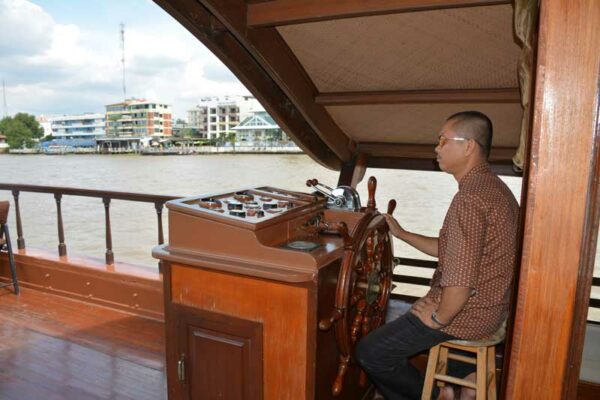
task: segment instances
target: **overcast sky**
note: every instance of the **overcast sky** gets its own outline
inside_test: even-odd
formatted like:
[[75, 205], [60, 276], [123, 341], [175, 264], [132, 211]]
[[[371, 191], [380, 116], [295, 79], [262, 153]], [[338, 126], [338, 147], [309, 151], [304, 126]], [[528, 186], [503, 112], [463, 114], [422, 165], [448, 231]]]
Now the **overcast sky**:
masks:
[[[223, 64], [182, 26], [152, 1], [147, 0], [0, 0], [0, 80], [5, 80], [8, 115], [25, 112], [37, 115], [76, 114], [88, 112], [104, 112], [104, 105], [123, 100], [119, 23], [125, 23], [126, 79], [127, 97], [143, 98], [171, 104], [175, 118], [185, 118], [187, 110], [195, 104], [200, 97], [209, 95], [248, 94], [247, 90]], [[0, 112], [4, 113], [3, 102], [0, 96]]]

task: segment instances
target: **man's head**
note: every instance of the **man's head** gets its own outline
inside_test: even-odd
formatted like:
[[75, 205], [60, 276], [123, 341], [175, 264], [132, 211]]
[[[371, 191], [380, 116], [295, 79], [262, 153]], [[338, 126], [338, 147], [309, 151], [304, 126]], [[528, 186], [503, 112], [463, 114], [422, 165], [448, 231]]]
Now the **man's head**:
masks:
[[492, 136], [492, 124], [488, 117], [482, 113], [475, 111], [467, 111], [455, 114], [449, 117], [443, 126], [439, 135], [439, 142], [435, 149], [437, 155], [437, 159], [441, 169], [445, 171], [456, 175], [466, 168], [470, 169], [472, 167], [487, 160], [491, 148]]

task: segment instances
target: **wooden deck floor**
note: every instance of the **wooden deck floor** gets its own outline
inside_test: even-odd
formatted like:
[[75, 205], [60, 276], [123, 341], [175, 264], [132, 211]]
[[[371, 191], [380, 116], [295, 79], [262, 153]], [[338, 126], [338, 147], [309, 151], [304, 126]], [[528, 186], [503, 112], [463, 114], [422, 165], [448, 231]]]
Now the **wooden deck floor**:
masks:
[[101, 307], [87, 304], [33, 290], [23, 289], [19, 297], [6, 290], [0, 289], [0, 400], [45, 400], [128, 399], [143, 400], [166, 399], [166, 379], [164, 371], [164, 324]]

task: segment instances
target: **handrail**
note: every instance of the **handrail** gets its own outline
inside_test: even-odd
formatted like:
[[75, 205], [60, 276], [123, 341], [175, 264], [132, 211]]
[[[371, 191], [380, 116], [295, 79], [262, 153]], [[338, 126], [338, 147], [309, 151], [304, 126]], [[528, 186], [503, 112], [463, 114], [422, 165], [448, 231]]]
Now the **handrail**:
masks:
[[48, 193], [88, 197], [94, 197], [101, 198], [106, 197], [117, 200], [123, 200], [141, 202], [150, 202], [154, 203], [159, 202], [163, 203], [170, 200], [183, 197], [184, 196], [176, 196], [154, 195], [150, 194], [100, 190], [64, 187], [18, 184], [10, 184], [0, 183], [0, 190], [6, 190], [27, 192]]
[[[395, 272], [392, 279], [393, 283], [399, 284], [397, 283], [411, 284], [425, 287], [429, 287], [431, 281], [429, 278], [417, 277], [403, 274]], [[395, 258], [395, 264], [410, 267], [417, 267], [435, 269], [438, 263], [435, 261], [407, 258]], [[420, 297], [404, 293], [392, 293], [390, 298], [412, 303]], [[590, 298], [589, 305], [590, 308], [600, 308], [600, 299]], [[594, 277], [592, 280], [592, 287], [600, 287], [600, 277]], [[588, 320], [588, 322], [596, 324], [600, 323], [600, 322], [593, 320]]]
[[110, 220], [110, 206], [111, 200], [119, 200], [139, 202], [154, 203], [157, 219], [158, 243], [159, 245], [164, 243], [164, 237], [162, 219], [162, 212], [165, 202], [184, 196], [175, 196], [155, 195], [143, 193], [137, 193], [64, 187], [33, 185], [0, 183], [0, 190], [4, 190], [11, 191], [14, 199], [17, 231], [17, 249], [25, 249], [25, 242], [21, 219], [21, 213], [19, 201], [19, 196], [21, 192], [28, 192], [54, 194], [57, 212], [58, 243], [58, 248], [59, 256], [67, 256], [67, 249], [64, 234], [64, 227], [62, 217], [62, 213], [61, 202], [64, 195], [71, 196], [92, 197], [101, 199], [105, 210], [105, 231], [106, 247], [105, 258], [106, 264], [110, 265], [114, 264], [114, 254], [112, 250], [112, 234]]

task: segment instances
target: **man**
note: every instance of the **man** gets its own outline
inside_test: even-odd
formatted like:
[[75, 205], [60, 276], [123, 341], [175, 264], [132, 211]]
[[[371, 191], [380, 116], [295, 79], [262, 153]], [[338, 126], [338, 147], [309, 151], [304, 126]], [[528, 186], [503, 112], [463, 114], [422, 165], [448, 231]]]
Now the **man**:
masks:
[[[423, 386], [423, 375], [407, 361], [409, 357], [450, 339], [479, 339], [492, 335], [507, 317], [509, 296], [514, 270], [518, 221], [518, 204], [507, 186], [491, 172], [487, 161], [492, 143], [492, 124], [488, 117], [479, 112], [469, 111], [452, 115], [442, 127], [435, 150], [440, 169], [455, 176], [459, 189], [448, 210], [439, 237], [428, 237], [407, 231], [390, 215], [385, 216], [393, 235], [425, 253], [438, 258], [438, 266], [433, 276], [429, 293], [415, 303], [408, 313], [374, 331], [360, 342], [357, 349], [357, 359], [379, 391], [389, 400], [402, 399], [420, 399]], [[438, 399], [454, 399], [454, 392], [447, 386], [439, 395]], [[474, 369], [463, 369], [463, 376]], [[472, 391], [463, 391], [463, 395], [472, 395]]]

